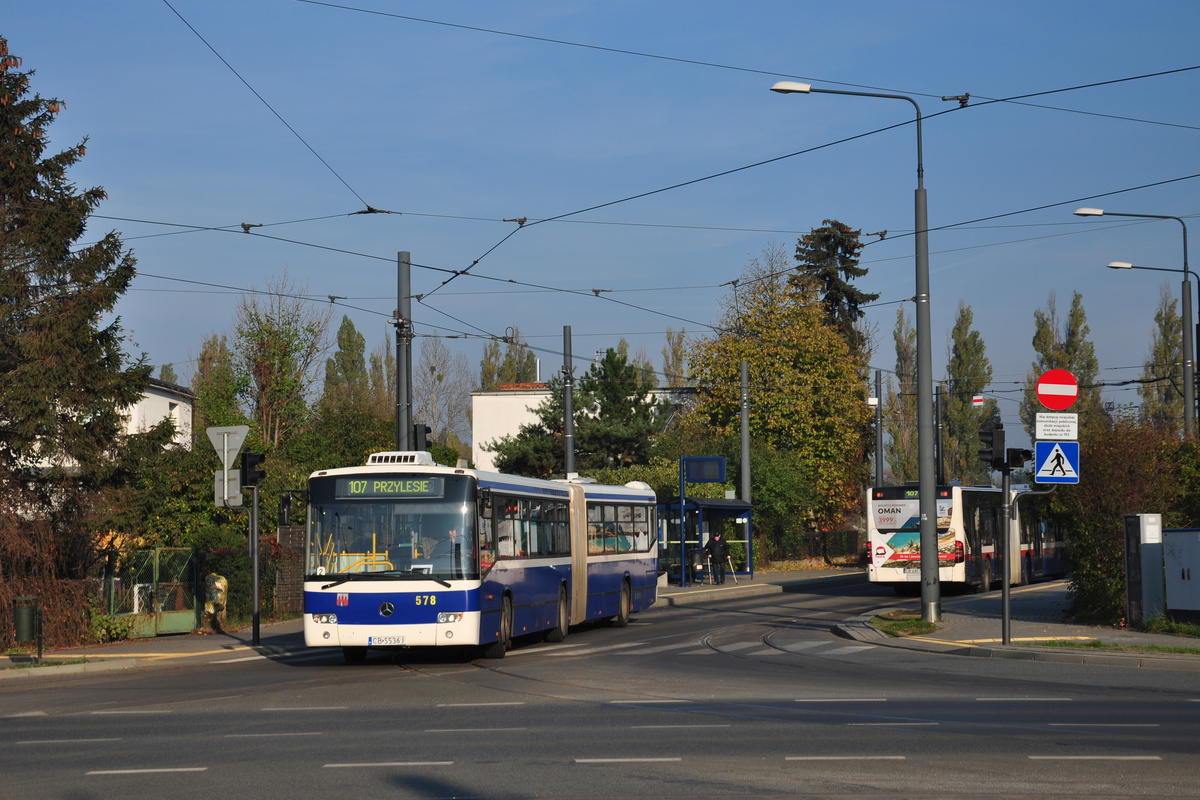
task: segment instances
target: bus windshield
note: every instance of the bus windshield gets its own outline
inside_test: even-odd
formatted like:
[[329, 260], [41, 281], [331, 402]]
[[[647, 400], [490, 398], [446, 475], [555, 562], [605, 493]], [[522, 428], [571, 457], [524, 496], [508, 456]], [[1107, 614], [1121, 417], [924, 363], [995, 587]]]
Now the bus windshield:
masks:
[[410, 576], [442, 580], [479, 577], [476, 537], [475, 480], [470, 476], [401, 474], [314, 477], [309, 483], [308, 570], [309, 576], [335, 576], [340, 579]]

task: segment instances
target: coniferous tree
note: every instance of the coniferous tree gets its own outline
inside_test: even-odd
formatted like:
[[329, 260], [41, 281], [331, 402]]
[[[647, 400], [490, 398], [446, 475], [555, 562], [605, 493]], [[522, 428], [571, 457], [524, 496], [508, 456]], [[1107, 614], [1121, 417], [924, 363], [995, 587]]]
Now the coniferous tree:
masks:
[[946, 452], [943, 456], [946, 480], [958, 480], [967, 485], [985, 485], [988, 481], [990, 470], [978, 457], [980, 428], [993, 429], [999, 417], [996, 401], [991, 398], [986, 399], [983, 408], [978, 409], [973, 406], [973, 398], [992, 382], [992, 369], [982, 337], [978, 331], [972, 329], [973, 315], [971, 308], [960, 301], [956, 322], [951, 334], [951, 342], [947, 368], [948, 376], [944, 415], [946, 429], [944, 439]]
[[685, 345], [686, 330], [682, 328], [677, 332], [668, 326], [666, 333], [666, 344], [662, 350], [663, 360], [663, 372], [667, 388], [679, 388], [685, 385], [686, 378]]
[[1176, 300], [1172, 298], [1169, 283], [1164, 283], [1152, 333], [1150, 351], [1146, 360], [1142, 377], [1143, 383], [1138, 389], [1144, 417], [1153, 426], [1165, 430], [1181, 431], [1183, 418], [1182, 349], [1182, 325], [1180, 316], [1176, 312]]
[[135, 276], [135, 260], [114, 230], [85, 246], [74, 246], [84, 234], [88, 219], [106, 196], [101, 186], [79, 190], [66, 174], [85, 154], [86, 140], [57, 153], [47, 154], [49, 126], [64, 107], [63, 101], [30, 93], [30, 76], [0, 37], [0, 394], [0, 500], [6, 514], [33, 513], [54, 539], [37, 558], [56, 559], [55, 573], [78, 577], [92, 553], [85, 525], [99, 492], [124, 480], [125, 455], [148, 439], [167, 441], [171, 425], [161, 425], [142, 437], [122, 437], [123, 410], [136, 402], [148, 385], [151, 369], [144, 356], [131, 362], [122, 349], [122, 327], [112, 312]]
[[663, 409], [650, 395], [652, 385], [637, 364], [631, 363], [616, 350], [609, 348], [601, 361], [580, 378], [580, 389], [583, 396], [591, 399], [591, 404], [582, 408], [585, 413], [579, 417], [578, 430], [577, 466], [586, 470], [648, 463], [655, 435], [662, 429]]
[[366, 411], [369, 407], [369, 381], [365, 359], [365, 339], [357, 330], [350, 318], [344, 315], [337, 334], [337, 350], [326, 362], [324, 390], [321, 405], [330, 409], [352, 409], [356, 411]]
[[855, 230], [836, 220], [827, 220], [798, 241], [795, 256], [800, 272], [808, 276], [817, 288], [828, 322], [841, 333], [853, 351], [866, 358], [867, 339], [858, 326], [864, 313], [860, 307], [879, 298], [878, 294], [862, 292], [851, 283], [851, 279], [864, 277], [869, 270], [859, 266], [859, 256], [864, 246], [860, 240], [861, 230]]
[[1055, 294], [1051, 292], [1046, 309], [1034, 310], [1035, 328], [1033, 343], [1036, 356], [1024, 383], [1024, 395], [1020, 410], [1020, 417], [1031, 440], [1035, 438], [1036, 414], [1044, 410], [1036, 396], [1036, 382], [1046, 371], [1057, 368], [1066, 369], [1074, 375], [1079, 386], [1079, 397], [1069, 411], [1079, 414], [1080, 429], [1105, 418], [1100, 398], [1100, 389], [1096, 385], [1099, 369], [1093, 343], [1086, 339], [1090, 329], [1087, 323], [1080, 292], [1073, 293], [1071, 308], [1065, 321], [1061, 326], [1057, 315]]
[[899, 484], [918, 481], [916, 370], [916, 339], [915, 332], [902, 307], [897, 312], [896, 326], [893, 333], [896, 356], [896, 384], [889, 375], [887, 386], [887, 398], [884, 411], [884, 423], [887, 436], [885, 447], [889, 468], [895, 481]]

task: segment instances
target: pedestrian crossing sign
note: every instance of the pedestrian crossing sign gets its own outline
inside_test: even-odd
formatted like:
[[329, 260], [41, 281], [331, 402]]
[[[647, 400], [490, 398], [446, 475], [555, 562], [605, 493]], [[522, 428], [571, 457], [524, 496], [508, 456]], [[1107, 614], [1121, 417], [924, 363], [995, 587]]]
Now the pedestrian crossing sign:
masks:
[[1080, 459], [1078, 442], [1040, 442], [1035, 442], [1035, 482], [1040, 483], [1066, 483], [1075, 484], [1079, 483]]

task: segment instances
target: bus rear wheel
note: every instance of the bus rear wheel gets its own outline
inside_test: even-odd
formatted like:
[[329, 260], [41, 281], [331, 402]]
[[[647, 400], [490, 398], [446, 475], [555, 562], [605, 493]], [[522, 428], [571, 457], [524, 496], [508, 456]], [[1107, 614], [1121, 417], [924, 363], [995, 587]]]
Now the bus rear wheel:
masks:
[[568, 634], [569, 620], [569, 611], [567, 601], [567, 593], [565, 587], [560, 587], [558, 602], [556, 624], [545, 634], [545, 641], [555, 643], [564, 641]]
[[505, 595], [502, 600], [500, 612], [499, 629], [497, 641], [487, 646], [484, 652], [484, 657], [494, 659], [503, 658], [506, 652], [511, 649], [513, 626], [513, 610], [511, 596]]
[[631, 590], [628, 582], [623, 582], [622, 585], [617, 614], [610, 620], [613, 626], [622, 628], [628, 626], [630, 620], [631, 610]]

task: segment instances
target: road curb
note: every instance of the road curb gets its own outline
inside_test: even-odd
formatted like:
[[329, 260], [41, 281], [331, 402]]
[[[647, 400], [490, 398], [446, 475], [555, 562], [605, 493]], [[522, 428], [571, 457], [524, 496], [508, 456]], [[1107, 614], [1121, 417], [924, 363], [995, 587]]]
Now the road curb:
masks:
[[725, 585], [708, 589], [687, 589], [669, 593], [659, 593], [657, 602], [667, 606], [681, 606], [707, 604], [734, 599], [783, 593], [783, 587], [777, 584], [747, 584], [731, 586]]
[[1111, 651], [1082, 652], [1077, 650], [1064, 650], [1032, 646], [968, 645], [917, 638], [891, 637], [871, 625], [869, 620], [879, 612], [870, 612], [841, 622], [834, 626], [834, 632], [842, 637], [862, 642], [912, 651], [937, 654], [1019, 661], [1035, 661], [1066, 664], [1106, 666], [1177, 671], [1200, 671], [1200, 658], [1165, 654], [1132, 653]]

